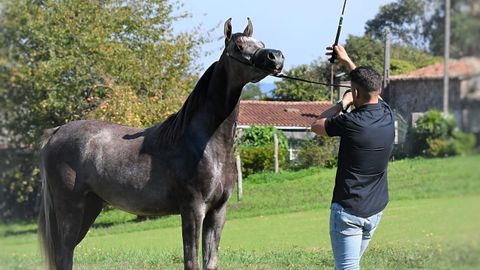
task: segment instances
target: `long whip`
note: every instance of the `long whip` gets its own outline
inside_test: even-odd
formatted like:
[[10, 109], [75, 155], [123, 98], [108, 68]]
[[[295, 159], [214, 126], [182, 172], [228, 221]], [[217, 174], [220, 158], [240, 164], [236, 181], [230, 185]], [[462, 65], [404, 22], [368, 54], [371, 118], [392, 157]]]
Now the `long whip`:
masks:
[[337, 30], [335, 41], [332, 47], [332, 53], [330, 59], [329, 57], [329, 62], [332, 63], [334, 63], [337, 56], [337, 55], [334, 49], [335, 46], [338, 45], [340, 35], [342, 27], [344, 14], [347, 1], [347, 0], [344, 1], [344, 2], [342, 11]]

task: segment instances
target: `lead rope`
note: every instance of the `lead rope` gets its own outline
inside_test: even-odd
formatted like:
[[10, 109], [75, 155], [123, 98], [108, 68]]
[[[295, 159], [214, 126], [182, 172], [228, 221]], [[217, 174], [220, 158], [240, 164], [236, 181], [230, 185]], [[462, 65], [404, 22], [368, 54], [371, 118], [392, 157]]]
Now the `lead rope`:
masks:
[[341, 87], [350, 88], [350, 86], [349, 85], [339, 84], [334, 84], [322, 82], [314, 81], [300, 78], [294, 77], [289, 76], [284, 74], [270, 74], [270, 76], [271, 76], [284, 79], [294, 80], [303, 82], [308, 83], [327, 86]]

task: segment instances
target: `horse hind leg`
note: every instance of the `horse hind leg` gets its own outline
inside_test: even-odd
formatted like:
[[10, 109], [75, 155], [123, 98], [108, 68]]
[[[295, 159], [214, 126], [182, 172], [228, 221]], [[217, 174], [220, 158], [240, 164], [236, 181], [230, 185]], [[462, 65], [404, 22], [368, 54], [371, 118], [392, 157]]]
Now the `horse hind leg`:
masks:
[[56, 263], [59, 269], [63, 269], [68, 270], [72, 269], [73, 263], [73, 255], [74, 249], [78, 243], [77, 239], [83, 223], [83, 214], [84, 202], [77, 202], [75, 205], [67, 203], [59, 207], [61, 208], [57, 210], [57, 224], [59, 224], [59, 235], [60, 233], [59, 245], [57, 251], [59, 255], [56, 259]]
[[98, 214], [101, 210], [103, 203], [97, 196], [86, 196], [82, 193], [71, 190], [58, 185], [62, 181], [56, 181], [63, 178], [49, 178], [50, 184], [43, 178], [43, 200], [39, 220], [39, 233], [43, 242], [49, 269], [54, 270], [68, 270], [72, 269], [73, 263], [73, 253], [75, 248], [83, 238]]
[[85, 197], [75, 197], [73, 196], [66, 200], [61, 199], [55, 200], [58, 207], [55, 209], [56, 221], [58, 225], [58, 234], [55, 252], [55, 269], [62, 270], [70, 270], [73, 266], [73, 257], [75, 248], [83, 239], [103, 207], [103, 202], [99, 197], [94, 194], [90, 194]]
[[73, 263], [73, 251], [78, 242], [77, 239], [82, 226], [84, 209], [84, 202], [75, 198], [76, 200], [60, 198], [55, 196], [51, 196], [51, 204], [42, 206], [41, 211], [45, 213], [40, 215], [39, 224], [39, 232], [43, 241], [45, 254], [46, 253], [48, 268], [52, 270], [68, 270], [72, 269]]
[[104, 204], [104, 201], [94, 193], [91, 192], [86, 195], [85, 200], [85, 204], [82, 222], [82, 225], [77, 237], [76, 245], [78, 245], [83, 239], [103, 208]]

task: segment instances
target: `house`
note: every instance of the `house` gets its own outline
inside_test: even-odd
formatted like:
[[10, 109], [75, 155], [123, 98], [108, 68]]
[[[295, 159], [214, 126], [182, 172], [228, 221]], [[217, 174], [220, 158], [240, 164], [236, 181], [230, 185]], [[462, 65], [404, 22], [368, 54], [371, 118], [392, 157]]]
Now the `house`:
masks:
[[[384, 99], [388, 102], [399, 118], [404, 119], [407, 125], [411, 126], [421, 114], [431, 109], [443, 110], [443, 80], [444, 66], [442, 62], [413, 71], [406, 74], [391, 77], [389, 85], [384, 91], [382, 95]], [[466, 132], [475, 133], [480, 140], [480, 58], [469, 57], [456, 60], [449, 61], [449, 98], [448, 102], [449, 110], [455, 117], [460, 129]]]
[[300, 141], [314, 137], [314, 133], [310, 131], [310, 126], [320, 114], [333, 105], [329, 102], [323, 101], [307, 102], [273, 101], [241, 100], [238, 120], [237, 125], [237, 129], [244, 129], [253, 126], [273, 126], [278, 129], [283, 131], [288, 140], [289, 146], [290, 159], [294, 159], [299, 145]]

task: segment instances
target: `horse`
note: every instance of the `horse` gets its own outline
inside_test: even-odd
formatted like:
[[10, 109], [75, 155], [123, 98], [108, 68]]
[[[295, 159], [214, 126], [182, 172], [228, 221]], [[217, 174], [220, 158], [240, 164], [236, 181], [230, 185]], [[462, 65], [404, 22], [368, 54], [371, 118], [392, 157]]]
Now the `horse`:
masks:
[[232, 192], [237, 173], [234, 160], [236, 125], [239, 108], [239, 98], [243, 87], [250, 82], [257, 82], [268, 75], [280, 73], [283, 67], [284, 57], [280, 50], [266, 49], [264, 43], [252, 37], [253, 27], [250, 18], [243, 33], [232, 33], [231, 17], [224, 24], [225, 47], [218, 61], [214, 62], [201, 77], [180, 110], [158, 124], [144, 129], [125, 126], [104, 121], [88, 120], [73, 121], [61, 126], [47, 130], [42, 139], [40, 150], [40, 168], [42, 180], [41, 203], [39, 218], [39, 233], [48, 269], [72, 270], [74, 249], [83, 239], [106, 203], [110, 204], [117, 208], [136, 215], [157, 216], [180, 214], [182, 229], [184, 269], [199, 269], [198, 251], [200, 235], [202, 240], [203, 269], [217, 269], [219, 242], [226, 218], [226, 206]]

